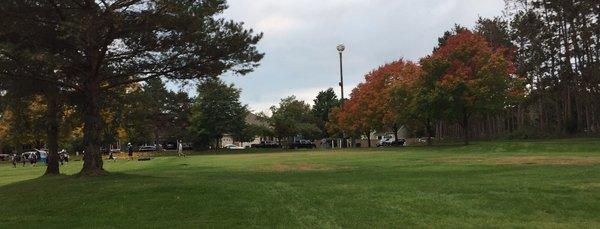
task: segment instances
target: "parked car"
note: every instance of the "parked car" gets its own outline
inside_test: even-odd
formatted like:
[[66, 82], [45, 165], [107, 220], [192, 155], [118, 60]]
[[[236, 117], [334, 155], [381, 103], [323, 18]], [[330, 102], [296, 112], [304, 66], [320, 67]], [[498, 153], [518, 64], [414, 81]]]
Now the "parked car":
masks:
[[35, 154], [37, 158], [41, 158], [40, 157], [41, 152], [45, 152], [46, 151], [35, 149], [31, 149], [29, 150], [24, 150], [26, 151], [21, 154], [22, 159], [23, 158], [28, 158], [32, 155]]
[[168, 142], [164, 144], [163, 148], [166, 150], [177, 150], [177, 143], [175, 142]]
[[182, 146], [183, 150], [192, 150], [193, 148], [192, 149], [192, 144], [190, 143], [182, 143]]
[[145, 146], [141, 146], [138, 151], [142, 152], [146, 152], [157, 151], [157, 147], [154, 145], [143, 145]]
[[246, 148], [232, 144], [228, 144], [222, 147], [225, 149], [236, 150], [242, 150]]
[[27, 159], [31, 157], [31, 155], [37, 154], [35, 153], [37, 152], [29, 151], [28, 152], [24, 152], [21, 154], [21, 158], [23, 159]]
[[303, 148], [307, 148], [309, 149], [316, 148], [316, 145], [310, 141], [308, 140], [296, 140], [298, 141], [294, 141], [291, 145], [290, 143], [290, 148], [296, 149]]
[[6, 161], [10, 160], [11, 156], [8, 154], [0, 154], [0, 161]]
[[111, 147], [109, 148], [105, 147], [101, 147], [100, 149], [100, 153], [105, 155], [109, 155], [110, 152], [115, 153], [121, 152], [121, 149], [117, 148], [113, 148]]
[[404, 146], [406, 142], [406, 140], [404, 139], [398, 139], [398, 141], [394, 141], [394, 139], [392, 138], [384, 138], [378, 142], [377, 147], [381, 147], [398, 146]]
[[258, 144], [253, 144], [252, 143], [251, 148], [279, 148], [280, 146], [277, 142], [273, 141], [262, 141]]

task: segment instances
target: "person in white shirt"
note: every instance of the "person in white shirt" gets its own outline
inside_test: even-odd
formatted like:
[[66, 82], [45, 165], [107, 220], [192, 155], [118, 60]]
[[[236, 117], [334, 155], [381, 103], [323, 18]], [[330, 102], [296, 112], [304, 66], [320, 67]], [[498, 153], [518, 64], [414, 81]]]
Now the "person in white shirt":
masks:
[[178, 143], [178, 156], [181, 157], [181, 156], [186, 157], [186, 156], [183, 152], [183, 146], [181, 140], [179, 140]]
[[66, 163], [68, 164], [69, 158], [69, 156], [66, 150], [67, 149], [62, 149], [59, 153], [60, 164], [62, 165]]

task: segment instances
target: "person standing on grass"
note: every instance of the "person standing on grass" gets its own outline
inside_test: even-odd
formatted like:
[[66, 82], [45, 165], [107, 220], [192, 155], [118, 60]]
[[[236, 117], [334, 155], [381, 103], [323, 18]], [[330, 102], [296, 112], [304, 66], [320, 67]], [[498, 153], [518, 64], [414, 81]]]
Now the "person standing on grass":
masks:
[[64, 165], [65, 162], [69, 163], [68, 162], [68, 155], [66, 150], [64, 149], [62, 149], [59, 153], [59, 157], [60, 165]]
[[133, 160], [133, 147], [131, 143], [128, 143], [128, 152], [129, 160]]
[[14, 168], [16, 168], [16, 165], [17, 163], [20, 159], [18, 155], [19, 154], [13, 153], [11, 160]]
[[37, 154], [33, 153], [30, 153], [28, 159], [29, 161], [32, 166], [32, 167], [36, 167], [37, 166], [37, 162], [38, 158], [37, 159]]
[[67, 164], [68, 164], [70, 157], [67, 151], [65, 150], [64, 149], [63, 159], [66, 165]]
[[112, 162], [116, 162], [116, 159], [114, 155], [112, 150], [110, 150], [109, 153], [109, 158], [107, 159], [112, 160], [114, 161]]
[[183, 147], [182, 142], [180, 139], [178, 142], [178, 156], [181, 157], [181, 156], [186, 157], [186, 156], [183, 152]]
[[47, 153], [44, 151], [40, 151], [40, 162], [44, 164], [45, 165], [47, 165]]

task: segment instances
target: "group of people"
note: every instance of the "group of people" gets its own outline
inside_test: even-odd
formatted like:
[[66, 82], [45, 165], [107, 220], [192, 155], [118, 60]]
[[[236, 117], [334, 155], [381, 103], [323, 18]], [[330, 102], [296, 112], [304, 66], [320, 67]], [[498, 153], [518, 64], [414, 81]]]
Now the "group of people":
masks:
[[18, 163], [22, 163], [23, 167], [25, 166], [28, 161], [33, 167], [36, 167], [37, 166], [38, 158], [37, 154], [33, 153], [29, 154], [24, 154], [20, 155], [16, 153], [15, 153], [10, 157], [12, 157], [11, 160], [14, 168], [15, 166], [15, 169]]
[[[129, 160], [133, 160], [133, 151], [134, 153], [133, 145], [130, 143], [127, 144], [127, 149]], [[109, 151], [109, 155], [108, 159], [111, 160], [113, 160], [113, 162], [116, 162], [116, 158], [117, 159], [112, 150]]]
[[[48, 153], [42, 150], [37, 150], [33, 152], [24, 153], [20, 155], [15, 153], [11, 156], [11, 160], [13, 165], [13, 167], [17, 167], [17, 164], [22, 163], [23, 167], [29, 162], [33, 167], [37, 166], [38, 162], [47, 165], [47, 161]], [[61, 165], [69, 162], [70, 157], [66, 150], [64, 149], [58, 153], [59, 157], [59, 161]], [[129, 160], [133, 160], [134, 146], [129, 142], [127, 146], [127, 151]], [[184, 157], [187, 155], [183, 151], [183, 145], [181, 141], [178, 141], [177, 148], [179, 158], [180, 157]], [[108, 159], [111, 160], [116, 161], [116, 157], [111, 150], [109, 151], [109, 155]]]
[[[131, 143], [128, 143], [127, 146], [128, 160], [133, 160], [134, 147], [133, 146]], [[183, 144], [181, 140], [179, 140], [178, 142], [177, 149], [179, 158], [180, 157], [182, 156], [185, 157], [186, 155], [183, 151]], [[116, 161], [116, 157], [113, 153], [112, 149], [109, 153], [108, 159], [111, 160]]]
[[[11, 160], [14, 168], [15, 167], [16, 168], [18, 163], [22, 163], [23, 168], [28, 162], [34, 167], [36, 167], [38, 163], [39, 162], [47, 166], [47, 161], [48, 153], [45, 151], [40, 150], [35, 152], [24, 153], [20, 155], [14, 152], [12, 156], [11, 155]], [[59, 159], [60, 164], [63, 165], [69, 162], [70, 157], [66, 150], [63, 149], [58, 153]]]

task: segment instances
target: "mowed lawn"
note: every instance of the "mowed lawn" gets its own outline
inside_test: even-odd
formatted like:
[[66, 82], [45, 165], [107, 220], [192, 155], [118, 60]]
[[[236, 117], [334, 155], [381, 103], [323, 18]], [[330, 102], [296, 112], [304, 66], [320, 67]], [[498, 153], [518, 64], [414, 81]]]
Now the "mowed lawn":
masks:
[[[267, 152], [251, 151], [247, 154], [191, 156], [186, 158], [167, 156], [144, 162], [121, 160], [115, 163], [105, 160], [105, 167], [112, 175], [99, 178], [80, 178], [73, 176], [40, 178], [44, 168], [19, 167], [15, 169], [6, 164], [0, 164], [0, 228], [126, 228], [150, 227], [154, 228], [205, 227], [234, 228], [348, 228], [431, 227], [573, 227], [600, 228], [600, 139], [570, 139], [565, 140], [522, 142], [477, 142], [470, 146], [409, 147], [390, 149], [368, 149]], [[74, 162], [60, 168], [68, 175], [79, 171], [82, 162]]]

